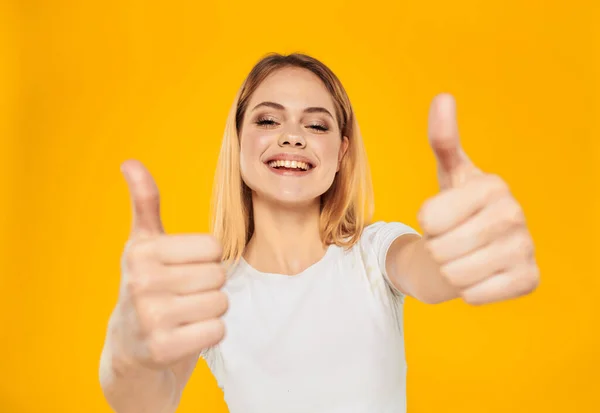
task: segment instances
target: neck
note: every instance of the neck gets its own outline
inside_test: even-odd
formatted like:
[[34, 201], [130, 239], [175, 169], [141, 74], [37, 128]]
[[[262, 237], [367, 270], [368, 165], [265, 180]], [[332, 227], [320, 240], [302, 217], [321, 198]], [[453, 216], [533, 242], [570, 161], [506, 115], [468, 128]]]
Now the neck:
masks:
[[253, 194], [253, 206], [254, 232], [244, 252], [244, 258], [252, 267], [262, 272], [291, 275], [298, 274], [321, 259], [327, 248], [321, 241], [319, 227], [320, 207], [318, 199], [308, 205], [296, 205], [292, 206], [274, 203], [260, 198]]

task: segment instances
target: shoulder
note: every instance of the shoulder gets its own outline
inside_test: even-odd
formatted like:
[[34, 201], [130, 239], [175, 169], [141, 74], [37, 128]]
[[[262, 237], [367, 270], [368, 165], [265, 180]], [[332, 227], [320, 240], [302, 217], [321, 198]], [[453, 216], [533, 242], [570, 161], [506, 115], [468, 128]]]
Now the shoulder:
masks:
[[377, 221], [366, 226], [363, 231], [359, 240], [361, 247], [364, 248], [373, 250], [379, 257], [383, 253], [384, 257], [392, 243], [400, 236], [409, 234], [420, 235], [415, 229], [404, 223], [395, 221], [388, 222], [384, 221]]
[[382, 221], [377, 221], [365, 227], [358, 242], [361, 253], [362, 260], [368, 267], [377, 269], [377, 273], [381, 275], [386, 282], [396, 294], [401, 294], [393, 285], [390, 280], [387, 273], [386, 264], [388, 253], [394, 241], [405, 235], [421, 236], [414, 228], [404, 223], [394, 221], [390, 222]]
[[358, 242], [352, 247], [353, 251], [350, 255], [358, 262], [367, 281], [370, 291], [378, 297], [380, 302], [389, 312], [393, 317], [396, 326], [402, 330], [402, 305], [404, 301], [404, 294], [393, 285], [387, 273], [386, 266], [387, 255], [394, 241], [405, 235], [421, 236], [416, 230], [405, 223], [394, 221], [389, 222], [383, 221], [377, 221], [366, 226], [363, 230]]

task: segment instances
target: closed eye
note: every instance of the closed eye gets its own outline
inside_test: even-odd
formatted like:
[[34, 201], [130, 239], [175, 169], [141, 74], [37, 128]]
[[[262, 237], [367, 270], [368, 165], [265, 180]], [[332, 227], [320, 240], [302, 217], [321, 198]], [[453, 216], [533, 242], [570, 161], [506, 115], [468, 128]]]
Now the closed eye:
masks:
[[329, 130], [329, 128], [323, 125], [319, 125], [318, 124], [314, 125], [310, 125], [308, 126], [309, 128], [323, 132], [325, 132]]
[[260, 119], [256, 122], [255, 122], [257, 125], [262, 126], [276, 126], [277, 124], [278, 123], [271, 119]]
[[[269, 128], [270, 127], [274, 127], [278, 125], [279, 125], [279, 123], [272, 119], [260, 118], [255, 122], [256, 125]], [[307, 128], [312, 129], [319, 132], [325, 132], [329, 131], [329, 127], [325, 125], [317, 124], [311, 124], [313, 125], [308, 125]]]

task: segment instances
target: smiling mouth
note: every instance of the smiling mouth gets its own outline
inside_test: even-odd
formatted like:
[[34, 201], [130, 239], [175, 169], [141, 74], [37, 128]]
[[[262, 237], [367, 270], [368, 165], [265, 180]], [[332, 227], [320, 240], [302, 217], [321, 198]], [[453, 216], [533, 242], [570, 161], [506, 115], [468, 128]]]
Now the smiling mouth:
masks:
[[278, 170], [299, 171], [307, 171], [312, 169], [313, 165], [307, 162], [298, 161], [282, 160], [274, 160], [266, 163], [271, 168]]

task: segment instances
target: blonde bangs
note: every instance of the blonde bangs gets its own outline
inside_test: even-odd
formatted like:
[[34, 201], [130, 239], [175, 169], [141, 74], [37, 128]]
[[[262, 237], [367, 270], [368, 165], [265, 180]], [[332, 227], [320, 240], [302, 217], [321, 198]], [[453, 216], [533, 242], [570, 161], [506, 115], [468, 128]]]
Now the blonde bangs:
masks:
[[365, 226], [369, 224], [372, 218], [374, 201], [370, 170], [362, 137], [348, 97], [340, 81], [325, 65], [313, 58], [302, 54], [281, 55], [271, 53], [256, 64], [237, 93], [228, 115], [214, 180], [211, 207], [211, 232], [221, 243], [223, 250], [223, 260], [230, 265], [239, 261], [253, 232], [252, 200], [250, 191], [241, 178], [239, 128], [249, 99], [260, 83], [271, 73], [283, 67], [295, 66], [309, 70], [321, 78], [331, 94], [335, 103], [342, 133], [349, 141], [347, 152], [343, 158], [338, 172], [330, 189], [322, 195], [320, 223], [321, 238], [325, 244], [334, 244], [344, 247], [350, 247], [357, 242]]

